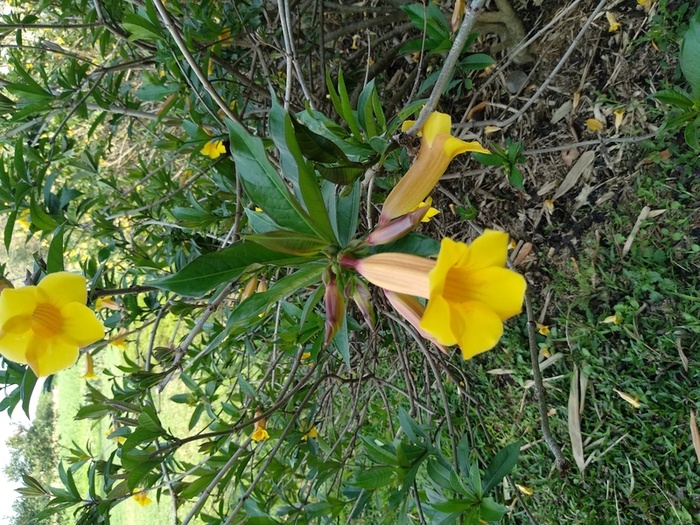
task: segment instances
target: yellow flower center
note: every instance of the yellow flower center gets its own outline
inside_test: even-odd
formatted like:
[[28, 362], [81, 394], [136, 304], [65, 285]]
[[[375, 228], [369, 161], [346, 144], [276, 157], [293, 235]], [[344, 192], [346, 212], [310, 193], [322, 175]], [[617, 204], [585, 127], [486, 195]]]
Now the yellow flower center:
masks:
[[61, 333], [63, 326], [63, 319], [58, 308], [49, 303], [39, 303], [36, 307], [32, 315], [31, 326], [34, 333], [41, 338], [46, 339], [53, 338]]

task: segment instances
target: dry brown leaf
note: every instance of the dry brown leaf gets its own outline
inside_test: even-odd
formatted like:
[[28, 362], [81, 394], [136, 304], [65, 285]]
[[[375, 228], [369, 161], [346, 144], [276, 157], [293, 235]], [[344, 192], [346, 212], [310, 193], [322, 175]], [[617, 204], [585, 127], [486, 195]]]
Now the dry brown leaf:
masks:
[[467, 114], [466, 116], [466, 120], [471, 120], [474, 116], [477, 113], [483, 111], [486, 107], [488, 103], [487, 101], [482, 101], [474, 106]]
[[555, 124], [563, 119], [569, 115], [573, 109], [573, 101], [565, 101], [560, 107], [555, 110], [550, 120], [550, 124]]
[[642, 223], [648, 216], [651, 210], [649, 206], [644, 206], [639, 215], [623, 247], [621, 257], [625, 257], [629, 251], [640, 228]]
[[684, 370], [687, 372], [689, 371], [689, 363], [688, 359], [683, 350], [680, 337], [679, 335], [675, 340], [676, 347], [680, 356]]
[[575, 186], [581, 176], [592, 164], [596, 154], [592, 151], [586, 151], [581, 156], [574, 166], [570, 170], [565, 178], [562, 182], [552, 198], [554, 200], [558, 199]]
[[513, 263], [514, 266], [518, 266], [531, 252], [533, 246], [531, 242], [527, 242], [523, 244], [523, 245], [515, 256]]
[[567, 168], [570, 168], [577, 159], [579, 158], [580, 154], [578, 148], [572, 148], [562, 151], [561, 156], [562, 160]]
[[696, 454], [699, 464], [700, 462], [700, 432], [698, 428], [694, 412], [692, 409], [690, 412], [690, 423], [691, 435], [693, 444]]
[[570, 392], [568, 404], [568, 427], [572, 448], [572, 453], [576, 464], [582, 476], [585, 469], [585, 460], [583, 448], [583, 442], [580, 427], [580, 419], [581, 415], [580, 402], [581, 398], [580, 379], [580, 372], [578, 366], [574, 364], [574, 371], [572, 376]]

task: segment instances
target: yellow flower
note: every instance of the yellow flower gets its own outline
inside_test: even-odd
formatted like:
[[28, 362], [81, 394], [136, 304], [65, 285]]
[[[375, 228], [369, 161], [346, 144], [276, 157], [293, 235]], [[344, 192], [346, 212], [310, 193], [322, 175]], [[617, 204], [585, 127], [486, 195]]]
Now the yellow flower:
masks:
[[540, 334], [544, 336], [548, 335], [550, 332], [549, 326], [538, 323], [536, 323], [536, 326], [539, 333]]
[[123, 443], [126, 441], [126, 437], [125, 437], [121, 435], [120, 436], [108, 437], [110, 436], [116, 431], [114, 427], [112, 427], [107, 431], [105, 433], [105, 437], [109, 438], [110, 440], [115, 441], [119, 443]]
[[311, 352], [304, 352], [301, 356], [301, 360], [305, 360], [310, 358], [311, 356]]
[[428, 197], [425, 201], [421, 202], [417, 205], [416, 210], [421, 209], [425, 207], [429, 208], [426, 214], [421, 218], [421, 222], [429, 222], [431, 218], [435, 216], [441, 212], [437, 209], [432, 206], [432, 197]]
[[608, 31], [611, 32], [615, 32], [619, 30], [620, 28], [620, 24], [616, 17], [613, 13], [608, 11], [607, 13], [606, 11], [606, 17], [609, 24], [609, 28]]
[[200, 151], [202, 155], [208, 156], [212, 159], [216, 159], [221, 155], [226, 153], [226, 148], [221, 140], [213, 140], [206, 143]]
[[109, 343], [113, 346], [120, 348], [126, 348], [127, 344], [127, 340], [126, 339], [127, 333], [125, 330], [121, 330], [114, 339], [110, 340]]
[[427, 298], [428, 301], [419, 326], [443, 345], [460, 345], [464, 359], [468, 359], [495, 346], [503, 333], [503, 321], [521, 312], [526, 285], [525, 279], [515, 272], [505, 268], [507, 254], [508, 236], [502, 232], [487, 230], [469, 245], [443, 238], [437, 261], [400, 253], [381, 253], [358, 260], [343, 257], [341, 264], [354, 269], [372, 283], [392, 292]]
[[312, 422], [307, 424], [305, 420], [301, 420], [300, 430], [303, 434], [301, 441], [307, 441], [309, 437], [313, 439], [318, 438], [318, 432], [316, 428]]
[[79, 348], [104, 338], [104, 327], [91, 310], [85, 306], [87, 298], [86, 281], [84, 277], [66, 272], [56, 272], [45, 277], [38, 286], [27, 286], [17, 289], [5, 289], [0, 296], [0, 353], [9, 360], [29, 365], [37, 376], [46, 376], [67, 368], [74, 364], [79, 354]]
[[269, 438], [269, 435], [265, 428], [261, 427], [256, 427], [254, 431], [251, 435], [251, 439], [252, 439], [257, 442], [264, 440]]
[[87, 380], [91, 380], [98, 379], [97, 375], [94, 373], [93, 360], [92, 356], [88, 351], [85, 355], [86, 359], [86, 369], [85, 373], [80, 378]]
[[[389, 194], [383, 206], [379, 222], [380, 225], [412, 211], [428, 196], [443, 174], [454, 157], [467, 151], [490, 153], [477, 142], [466, 142], [451, 136], [451, 116], [434, 111], [429, 117], [422, 129], [422, 135], [420, 151], [409, 170]], [[408, 121], [403, 125], [404, 130], [409, 128], [414, 122]]]
[[[250, 437], [253, 441], [259, 442], [270, 437], [266, 429], [266, 418], [261, 418], [256, 421], [254, 425], [254, 430]], [[261, 417], [262, 413], [260, 409], [258, 409], [255, 414], [256, 418]]]
[[105, 308], [116, 311], [121, 310], [121, 305], [113, 300], [111, 297], [107, 296], [101, 297], [96, 298], [95, 305], [95, 309], [98, 310]]
[[611, 323], [616, 325], [620, 325], [622, 322], [622, 318], [618, 314], [614, 314], [605, 318], [602, 322], [602, 323], [609, 324]]
[[141, 489], [135, 488], [132, 497], [136, 503], [137, 503], [141, 506], [145, 507], [151, 504], [152, 500], [147, 496], [147, 491]]

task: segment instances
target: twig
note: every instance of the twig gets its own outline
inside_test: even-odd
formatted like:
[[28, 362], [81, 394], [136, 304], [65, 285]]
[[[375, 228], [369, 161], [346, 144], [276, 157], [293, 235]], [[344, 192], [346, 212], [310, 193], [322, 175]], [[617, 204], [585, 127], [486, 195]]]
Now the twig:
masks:
[[530, 295], [526, 291], [525, 298], [525, 304], [528, 321], [527, 322], [529, 345], [533, 376], [534, 386], [539, 408], [541, 423], [541, 429], [543, 437], [555, 458], [558, 471], [562, 474], [567, 471], [569, 467], [569, 463], [562, 453], [561, 449], [552, 436], [550, 430], [548, 422], [548, 417], [544, 388], [538, 360], [539, 352], [537, 345], [535, 332], [536, 324], [533, 312]]
[[473, 0], [467, 9], [465, 14], [459, 31], [448, 54], [429, 98], [415, 123], [406, 133], [410, 135], [416, 135], [423, 126], [432, 112], [436, 109], [445, 88], [456, 66], [464, 46], [475, 23], [478, 12], [485, 4], [485, 0]]
[[523, 115], [540, 97], [575, 50], [579, 49], [579, 43], [598, 14], [603, 8], [608, 0], [600, 0], [600, 1], [570, 45], [568, 49], [548, 76], [528, 101], [513, 115], [505, 120], [483, 121], [472, 125], [480, 127], [484, 127], [488, 125], [494, 125], [502, 128], [510, 125]]
[[229, 107], [228, 105], [214, 88], [195, 60], [174, 24], [169, 12], [160, 0], [153, 0], [153, 4], [162, 20], [166, 28], [174, 40], [178, 48], [181, 52], [185, 60], [192, 69], [200, 82], [203, 88], [226, 116], [233, 121], [243, 125]]

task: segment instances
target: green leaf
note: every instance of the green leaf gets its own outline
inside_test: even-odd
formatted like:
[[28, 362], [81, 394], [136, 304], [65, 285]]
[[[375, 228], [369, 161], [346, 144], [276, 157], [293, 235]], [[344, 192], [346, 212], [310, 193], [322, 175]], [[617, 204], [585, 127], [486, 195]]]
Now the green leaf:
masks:
[[378, 466], [357, 472], [353, 478], [348, 482], [350, 485], [369, 490], [376, 489], [391, 484], [395, 476], [395, 469], [388, 466]]
[[43, 231], [54, 231], [58, 226], [57, 222], [40, 207], [32, 196], [30, 200], [30, 216], [31, 222], [34, 226]]
[[270, 250], [258, 244], [249, 242], [239, 242], [222, 250], [200, 256], [194, 260], [175, 274], [157, 279], [147, 283], [161, 289], [188, 296], [200, 296], [223, 283], [236, 280], [242, 274], [252, 268], [268, 264], [284, 266], [307, 261], [307, 260]]
[[190, 483], [179, 493], [179, 497], [185, 499], [190, 499], [201, 494], [211, 483], [216, 476], [216, 473], [212, 473], [201, 476]]
[[140, 427], [150, 432], [157, 433], [165, 433], [161, 423], [155, 410], [150, 406], [145, 405], [138, 417], [138, 422]]
[[304, 257], [308, 257], [317, 255], [324, 249], [328, 247], [330, 243], [315, 236], [289, 231], [280, 230], [254, 235], [246, 235], [246, 239], [261, 245], [273, 251]]
[[323, 136], [310, 130], [307, 126], [293, 117], [291, 120], [296, 136], [297, 141], [303, 155], [310, 160], [315, 162], [330, 163], [343, 163], [348, 162], [347, 156], [335, 143]]
[[131, 42], [137, 40], [156, 41], [163, 40], [163, 36], [160, 29], [148, 20], [134, 13], [130, 13], [125, 16], [121, 25], [131, 34], [127, 40]]
[[317, 166], [318, 171], [324, 179], [339, 185], [348, 185], [354, 182], [365, 173], [366, 169], [364, 166], [352, 164], [354, 165], [336, 166], [331, 167], [325, 166]]
[[477, 152], [472, 152], [472, 156], [480, 163], [488, 166], [509, 166], [509, 161], [505, 158], [497, 154], [494, 148], [494, 153], [488, 154]]
[[346, 315], [341, 326], [338, 330], [333, 338], [333, 344], [338, 351], [346, 366], [350, 367], [350, 354], [349, 335], [347, 317]]
[[30, 367], [26, 367], [20, 386], [20, 398], [22, 402], [22, 408], [27, 417], [30, 418], [30, 402], [33, 391], [38, 379]]
[[251, 136], [239, 123], [227, 121], [231, 142], [231, 147], [238, 174], [248, 196], [256, 204], [276, 223], [290, 229], [300, 232], [324, 236], [324, 232], [319, 230], [315, 223], [303, 208], [300, 203], [291, 193], [282, 179], [268, 159], [261, 138]]
[[80, 501], [81, 497], [76, 485], [71, 470], [66, 470], [62, 462], [58, 465], [59, 476], [63, 484], [74, 498], [75, 499]]
[[448, 500], [432, 503], [430, 505], [431, 507], [440, 512], [447, 513], [462, 513], [467, 510], [474, 506], [474, 503], [465, 500], [457, 499]]
[[685, 140], [689, 147], [695, 150], [700, 150], [700, 144], [698, 134], [698, 127], [695, 122], [691, 122], [687, 124], [685, 129], [684, 136]]
[[333, 104], [335, 109], [338, 113], [348, 125], [353, 135], [359, 139], [361, 135], [357, 120], [351, 106], [343, 76], [341, 69], [338, 73], [338, 91], [336, 91], [330, 76], [330, 72], [327, 68], [326, 73], [326, 84]]
[[62, 271], [64, 270], [63, 257], [64, 246], [63, 244], [64, 224], [61, 224], [54, 232], [53, 237], [49, 246], [47, 258], [47, 272], [52, 273]]
[[680, 53], [680, 66], [686, 80], [690, 85], [696, 97], [700, 96], [700, 61], [698, 57], [700, 57], [700, 6], [691, 21], [688, 28], [684, 35]]
[[358, 98], [357, 109], [357, 113], [360, 126], [364, 129], [368, 138], [374, 137], [378, 135], [378, 131], [374, 117], [372, 101], [371, 97], [372, 93], [376, 93], [374, 81], [373, 79], [365, 85]]
[[479, 53], [475, 53], [467, 56], [462, 60], [460, 61], [460, 65], [464, 68], [468, 70], [483, 70], [495, 64], [495, 60], [488, 55]]
[[418, 436], [428, 439], [428, 437], [424, 430], [417, 424], [401, 406], [398, 415], [401, 428], [412, 443], [421, 444], [421, 442], [418, 438]]
[[282, 172], [293, 184], [298, 190], [309, 214], [322, 237], [331, 242], [335, 240], [328, 213], [325, 207], [316, 175], [303, 157], [296, 136], [291, 117], [278, 102], [274, 97], [269, 117], [269, 125], [270, 135], [278, 149], [280, 153], [280, 164]]
[[377, 444], [377, 441], [373, 438], [360, 435], [360, 438], [364, 445], [365, 452], [372, 461], [381, 465], [397, 467], [398, 463], [397, 455], [392, 451], [391, 451], [389, 446], [384, 446]]
[[491, 497], [482, 498], [480, 509], [481, 519], [488, 522], [497, 522], [508, 512], [509, 508], [496, 502]]
[[675, 88], [658, 91], [650, 96], [655, 99], [665, 104], [668, 104], [683, 109], [689, 109], [693, 107], [693, 101], [687, 93], [679, 88]]
[[266, 292], [255, 293], [240, 303], [232, 312], [227, 323], [227, 329], [232, 330], [248, 327], [250, 322], [277, 302], [298, 291], [309, 287], [319, 282], [324, 269], [323, 265], [309, 265], [277, 281]]
[[499, 483], [513, 469], [517, 462], [521, 443], [517, 442], [509, 445], [500, 450], [493, 459], [486, 470], [483, 477], [483, 492], [487, 493]]
[[330, 214], [334, 229], [342, 247], [347, 246], [355, 235], [359, 223], [360, 215], [359, 211], [361, 190], [360, 185], [360, 181], [356, 180], [349, 192], [347, 189], [336, 195], [335, 186], [327, 182], [323, 187], [323, 191]]

